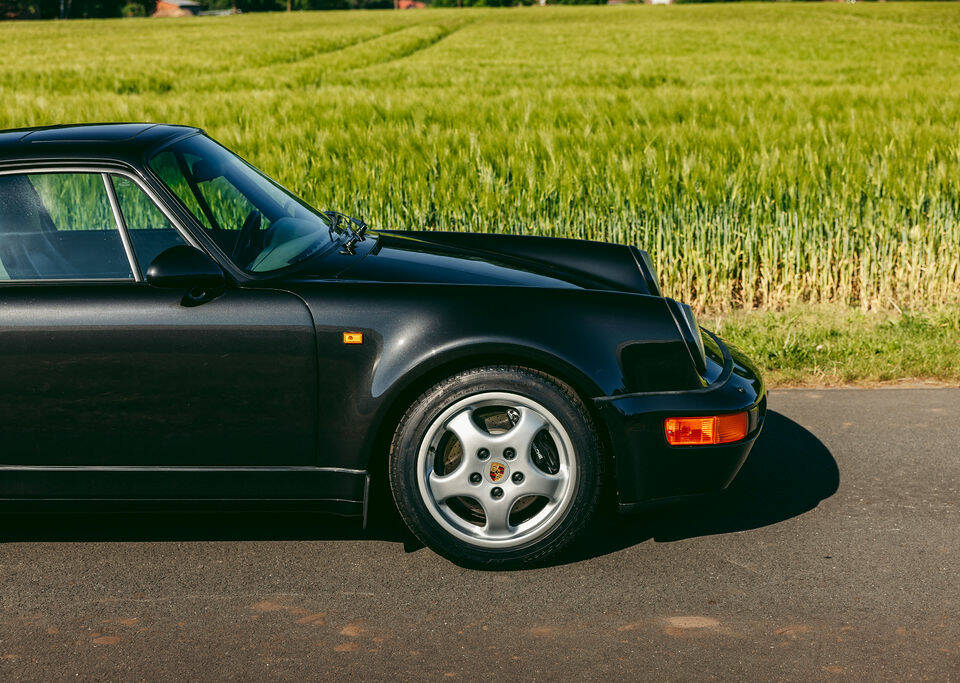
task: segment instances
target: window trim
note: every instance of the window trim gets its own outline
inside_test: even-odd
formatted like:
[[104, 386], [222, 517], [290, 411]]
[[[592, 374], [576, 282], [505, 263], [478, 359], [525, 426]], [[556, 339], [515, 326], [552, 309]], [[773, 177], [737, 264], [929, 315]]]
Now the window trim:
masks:
[[108, 175], [117, 175], [128, 179], [138, 186], [161, 212], [189, 245], [205, 253], [206, 251], [159, 198], [157, 194], [134, 173], [128, 170], [97, 164], [88, 166], [68, 164], [70, 165], [38, 166], [26, 165], [13, 168], [0, 168], [0, 176], [21, 175], [82, 173], [92, 175], [99, 174], [104, 182], [115, 220], [115, 226], [119, 233], [133, 274], [133, 278], [71, 278], [0, 280], [0, 286], [37, 283], [52, 284], [141, 283], [145, 281], [134, 252], [112, 183]]
[[134, 251], [130, 235], [129, 235], [125, 219], [123, 216], [112, 180], [107, 173], [100, 173], [103, 184], [104, 184], [115, 222], [120, 232], [121, 240], [130, 265], [134, 278], [135, 282], [143, 282], [144, 278]]

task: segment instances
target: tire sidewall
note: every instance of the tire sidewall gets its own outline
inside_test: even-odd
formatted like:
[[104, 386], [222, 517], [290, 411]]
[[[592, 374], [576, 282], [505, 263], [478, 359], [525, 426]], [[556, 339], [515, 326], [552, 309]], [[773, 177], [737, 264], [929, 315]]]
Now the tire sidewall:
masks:
[[[390, 457], [390, 480], [397, 506], [411, 530], [428, 546], [455, 561], [472, 565], [506, 564], [515, 561], [527, 562], [556, 552], [570, 541], [589, 520], [596, 506], [600, 479], [598, 446], [595, 429], [585, 408], [571, 389], [540, 373], [520, 368], [490, 367], [461, 373], [437, 384], [422, 395], [404, 416], [399, 424]], [[571, 499], [562, 515], [542, 534], [522, 544], [508, 548], [487, 548], [473, 545], [450, 534], [434, 518], [421, 496], [418, 480], [418, 453], [429, 428], [446, 408], [465, 398], [488, 392], [507, 392], [517, 394], [540, 404], [554, 415], [565, 428], [572, 444], [577, 466]]]

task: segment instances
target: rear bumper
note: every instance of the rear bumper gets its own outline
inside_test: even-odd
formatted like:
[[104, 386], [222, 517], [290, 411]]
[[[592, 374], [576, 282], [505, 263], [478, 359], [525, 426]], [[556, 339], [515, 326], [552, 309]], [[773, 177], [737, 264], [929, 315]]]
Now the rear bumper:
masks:
[[[698, 390], [634, 394], [594, 399], [608, 432], [614, 455], [618, 499], [621, 509], [628, 510], [659, 500], [711, 493], [724, 489], [733, 481], [747, 457], [762, 427], [766, 409], [765, 388], [758, 371], [741, 353], [717, 340], [724, 354], [724, 367], [716, 382]], [[675, 447], [667, 444], [662, 422], [668, 417], [722, 414], [749, 411], [750, 418], [748, 434], [744, 440], [732, 444]]]

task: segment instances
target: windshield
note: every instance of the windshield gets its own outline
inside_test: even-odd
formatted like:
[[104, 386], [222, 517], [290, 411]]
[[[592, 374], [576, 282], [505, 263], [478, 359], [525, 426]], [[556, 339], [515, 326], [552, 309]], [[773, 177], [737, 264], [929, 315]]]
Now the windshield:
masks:
[[263, 273], [287, 267], [333, 247], [340, 241], [329, 220], [221, 145], [202, 135], [195, 135], [166, 147], [149, 160], [149, 166], [190, 211], [211, 237], [238, 267], [253, 273]]

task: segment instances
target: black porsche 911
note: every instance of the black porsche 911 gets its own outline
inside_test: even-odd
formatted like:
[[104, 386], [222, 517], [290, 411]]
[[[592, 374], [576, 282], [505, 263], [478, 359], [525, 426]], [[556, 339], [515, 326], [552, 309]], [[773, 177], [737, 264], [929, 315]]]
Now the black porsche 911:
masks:
[[365, 516], [372, 475], [386, 477], [403, 520], [424, 543], [458, 562], [492, 566], [536, 562], [558, 551], [588, 527], [605, 487], [625, 511], [654, 501], [721, 490], [735, 477], [762, 426], [766, 402], [763, 382], [749, 360], [697, 325], [689, 307], [663, 296], [649, 257], [635, 247], [552, 238], [367, 229], [363, 223], [338, 213], [317, 211], [195, 128], [152, 124], [99, 124], [0, 131], [0, 498], [7, 504], [158, 501], [280, 501]]

